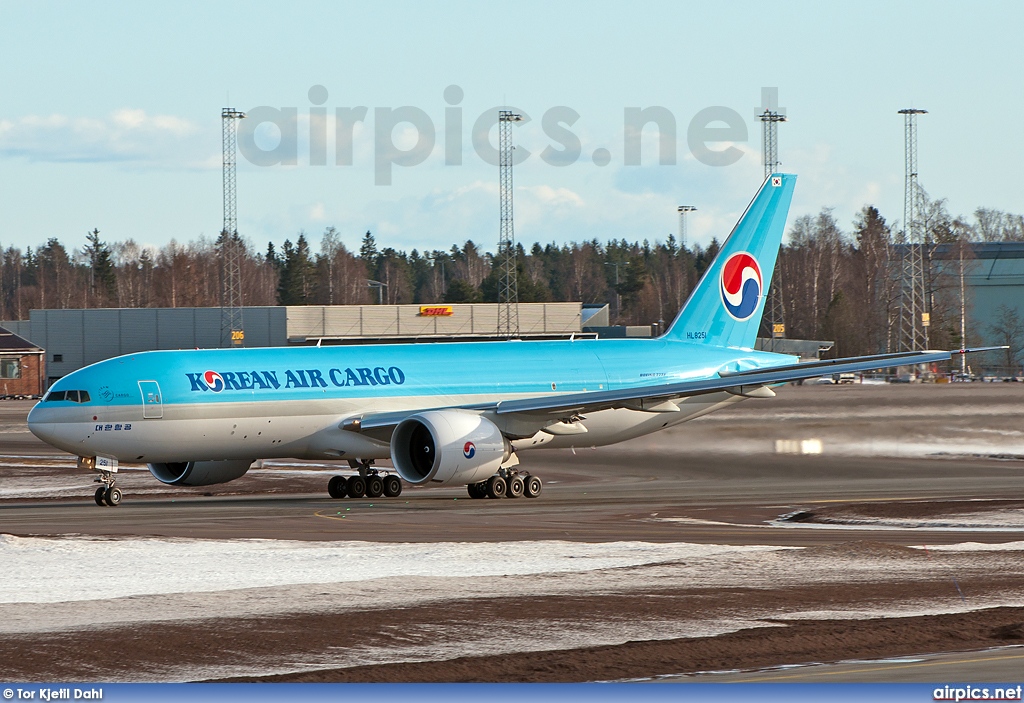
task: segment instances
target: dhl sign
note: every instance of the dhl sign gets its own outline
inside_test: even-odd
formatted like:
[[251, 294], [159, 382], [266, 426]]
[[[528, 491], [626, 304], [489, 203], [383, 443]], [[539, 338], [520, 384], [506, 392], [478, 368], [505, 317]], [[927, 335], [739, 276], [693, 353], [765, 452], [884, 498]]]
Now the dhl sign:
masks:
[[453, 306], [439, 306], [435, 305], [433, 306], [420, 306], [419, 312], [419, 316], [453, 316]]

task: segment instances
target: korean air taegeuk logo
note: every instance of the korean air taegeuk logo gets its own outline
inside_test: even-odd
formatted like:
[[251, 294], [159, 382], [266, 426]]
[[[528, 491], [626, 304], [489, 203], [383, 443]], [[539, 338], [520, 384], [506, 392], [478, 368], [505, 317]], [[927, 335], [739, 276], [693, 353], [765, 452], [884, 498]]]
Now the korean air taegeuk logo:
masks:
[[209, 389], [214, 392], [219, 392], [225, 389], [225, 385], [222, 375], [212, 370], [208, 370], [202, 375], [202, 379]]
[[751, 254], [744, 252], [737, 252], [727, 259], [722, 269], [720, 290], [724, 307], [733, 318], [739, 321], [744, 321], [750, 318], [757, 309], [763, 287], [761, 269], [757, 261]]

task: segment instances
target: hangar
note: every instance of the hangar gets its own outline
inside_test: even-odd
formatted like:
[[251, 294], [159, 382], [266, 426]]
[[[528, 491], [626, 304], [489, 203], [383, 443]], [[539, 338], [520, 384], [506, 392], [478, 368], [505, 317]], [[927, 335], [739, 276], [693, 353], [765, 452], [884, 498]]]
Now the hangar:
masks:
[[[164, 349], [219, 348], [222, 344], [222, 313], [220, 308], [103, 308], [95, 309], [32, 309], [29, 320], [0, 323], [28, 344], [35, 344], [41, 359], [45, 348], [45, 386], [74, 371], [103, 359], [142, 351]], [[413, 341], [498, 340], [498, 304], [485, 303], [421, 305], [287, 306], [243, 307], [243, 323], [246, 347], [263, 347], [318, 344], [346, 344]], [[586, 324], [607, 326], [608, 306], [586, 307], [578, 303], [522, 303], [518, 306], [521, 337], [533, 339], [565, 338], [582, 334]]]
[[[995, 335], [993, 329], [1002, 306], [1015, 310], [1020, 318], [1024, 322], [1024, 242], [988, 242], [973, 244], [964, 251], [964, 275], [968, 340], [972, 343], [995, 345], [1003, 343]], [[931, 259], [937, 269], [950, 281], [954, 281], [959, 277], [960, 255], [959, 247], [954, 244], [939, 244], [931, 251]]]

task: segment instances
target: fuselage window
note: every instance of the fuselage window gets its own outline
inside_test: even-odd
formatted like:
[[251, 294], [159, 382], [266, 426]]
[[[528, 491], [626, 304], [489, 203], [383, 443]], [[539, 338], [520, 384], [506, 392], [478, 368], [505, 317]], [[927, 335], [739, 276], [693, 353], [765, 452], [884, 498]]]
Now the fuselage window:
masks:
[[90, 396], [87, 391], [81, 390], [83, 391], [79, 391], [79, 403], [86, 403], [90, 402]]
[[46, 399], [48, 401], [61, 401], [65, 400], [66, 391], [51, 391], [48, 395]]

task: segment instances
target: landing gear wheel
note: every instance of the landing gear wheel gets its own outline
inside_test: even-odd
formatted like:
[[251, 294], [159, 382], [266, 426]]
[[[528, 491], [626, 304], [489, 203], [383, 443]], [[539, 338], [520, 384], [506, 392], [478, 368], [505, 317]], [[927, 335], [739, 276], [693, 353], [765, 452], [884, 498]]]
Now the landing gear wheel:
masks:
[[342, 499], [346, 497], [348, 489], [347, 479], [343, 476], [334, 476], [329, 480], [327, 488], [331, 498], [338, 499]]
[[367, 497], [375, 498], [383, 496], [384, 491], [384, 485], [382, 479], [378, 476], [370, 476], [365, 480], [366, 484], [366, 493]]
[[526, 496], [532, 498], [539, 496], [542, 490], [543, 486], [541, 479], [535, 476], [528, 476], [525, 481], [524, 491]]
[[383, 492], [385, 497], [398, 497], [402, 491], [402, 485], [401, 481], [397, 476], [389, 475], [383, 479]]
[[94, 497], [96, 504], [101, 507], [106, 505], [104, 498], [107, 490], [106, 486], [101, 486], [96, 489]]
[[507, 481], [507, 497], [512, 498], [519, 498], [523, 496], [525, 488], [523, 479], [517, 475], [512, 475]]
[[113, 507], [120, 504], [122, 497], [122, 493], [119, 488], [112, 486], [104, 492], [104, 502], [109, 506]]
[[487, 498], [487, 491], [484, 483], [473, 483], [467, 485], [467, 490], [470, 498], [475, 499]]
[[366, 493], [366, 480], [359, 476], [353, 476], [348, 478], [347, 483], [347, 492], [350, 497], [355, 498], [362, 498]]
[[503, 498], [507, 495], [507, 484], [504, 478], [496, 475], [491, 477], [487, 482], [487, 496], [494, 499]]

